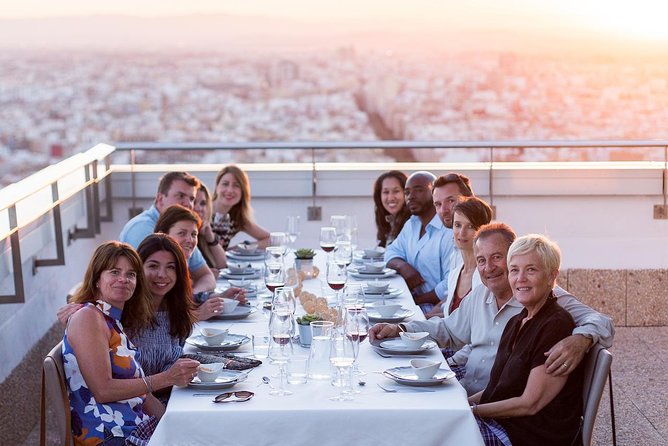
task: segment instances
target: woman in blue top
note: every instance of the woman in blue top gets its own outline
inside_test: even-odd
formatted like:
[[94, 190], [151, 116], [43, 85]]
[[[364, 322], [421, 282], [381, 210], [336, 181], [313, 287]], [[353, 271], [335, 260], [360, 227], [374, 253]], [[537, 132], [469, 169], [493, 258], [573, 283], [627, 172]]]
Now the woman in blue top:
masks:
[[100, 245], [94, 253], [86, 272], [82, 285], [72, 300], [84, 306], [69, 318], [63, 342], [63, 358], [72, 415], [72, 429], [76, 445], [98, 445], [147, 444], [158, 420], [164, 412], [164, 406], [151, 395], [151, 391], [175, 385], [186, 385], [196, 373], [198, 362], [191, 359], [181, 359], [166, 371], [147, 377], [137, 361], [137, 351], [125, 332], [132, 335], [149, 324], [153, 314], [140, 258], [131, 246], [120, 242], [112, 241]]

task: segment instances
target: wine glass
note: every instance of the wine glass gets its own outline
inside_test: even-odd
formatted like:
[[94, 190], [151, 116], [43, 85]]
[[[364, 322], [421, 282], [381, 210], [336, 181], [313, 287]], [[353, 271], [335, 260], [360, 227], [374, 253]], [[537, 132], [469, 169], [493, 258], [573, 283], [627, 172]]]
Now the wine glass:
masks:
[[290, 246], [294, 249], [294, 245], [296, 241], [300, 234], [300, 216], [288, 216], [287, 221], [286, 232]]
[[287, 250], [287, 245], [288, 235], [284, 232], [270, 232], [270, 242], [269, 246], [273, 248], [279, 248], [281, 253], [285, 254]]
[[349, 234], [349, 238], [353, 252], [358, 246], [358, 229], [357, 220], [356, 216], [352, 215], [353, 216], [347, 216], [347, 221]]
[[275, 291], [272, 303], [272, 308], [283, 307], [288, 308], [291, 314], [295, 315], [294, 314], [296, 306], [296, 301], [294, 291], [294, 289], [290, 287], [278, 287]]
[[342, 336], [335, 331], [330, 340], [330, 364], [336, 368], [336, 379], [332, 381], [332, 385], [338, 386], [339, 390], [338, 395], [330, 398], [330, 400], [337, 401], [344, 401], [353, 400], [353, 393], [351, 372], [355, 357], [353, 343], [347, 336]]
[[364, 295], [363, 286], [358, 283], [354, 283], [350, 284], [347, 284], [344, 290], [344, 299], [343, 297], [344, 308], [364, 308]]
[[276, 289], [285, 285], [285, 273], [284, 264], [281, 262], [271, 262], [264, 265], [264, 281], [267, 288], [272, 294], [272, 305], [275, 297], [275, 291]]
[[327, 273], [326, 271], [327, 282], [330, 288], [336, 292], [338, 297], [338, 292], [343, 289], [347, 281], [347, 267], [345, 263], [339, 262], [335, 260], [332, 260], [327, 263]]
[[325, 252], [329, 253], [334, 249], [336, 241], [336, 231], [334, 227], [321, 227], [320, 240], [320, 246]]
[[353, 253], [351, 242], [347, 240], [337, 240], [333, 254], [334, 260], [338, 263], [343, 263], [347, 266], [352, 263]]
[[343, 215], [332, 215], [330, 218], [330, 222], [331, 226], [335, 228], [336, 236], [337, 240], [348, 239], [348, 227], [347, 216]]
[[271, 339], [268, 356], [271, 361], [279, 366], [279, 388], [270, 390], [269, 395], [279, 396], [292, 395], [291, 391], [285, 389], [285, 366], [292, 352], [292, 345], [291, 340], [294, 328], [293, 318], [289, 308], [283, 305], [280, 305], [272, 309], [269, 324], [269, 330]]
[[346, 307], [346, 311], [344, 321], [344, 334], [353, 342], [354, 350], [354, 356], [353, 373], [360, 375], [365, 375], [366, 373], [359, 370], [357, 362], [359, 351], [359, 346], [366, 338], [368, 334], [369, 324], [369, 320], [366, 309], [363, 307]]
[[268, 246], [265, 251], [265, 264], [274, 263], [283, 263], [284, 259], [283, 256], [284, 254], [283, 247], [277, 246]]

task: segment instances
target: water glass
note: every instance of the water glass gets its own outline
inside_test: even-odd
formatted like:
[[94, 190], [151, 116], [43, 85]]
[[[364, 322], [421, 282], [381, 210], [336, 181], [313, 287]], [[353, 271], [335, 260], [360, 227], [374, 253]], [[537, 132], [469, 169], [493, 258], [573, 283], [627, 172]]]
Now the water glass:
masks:
[[308, 378], [318, 380], [327, 380], [331, 377], [329, 360], [330, 354], [330, 344], [331, 334], [333, 330], [334, 323], [330, 321], [314, 321], [310, 323], [312, 337], [309, 355], [309, 369]]
[[346, 401], [354, 399], [353, 394], [352, 379], [351, 372], [355, 357], [353, 343], [348, 337], [333, 333], [330, 342], [330, 363], [335, 370], [336, 379], [334, 379], [331, 384], [339, 388], [339, 394], [329, 399], [335, 401]]
[[290, 246], [294, 248], [295, 243], [300, 234], [300, 216], [287, 216], [287, 223], [286, 232], [288, 240]]
[[262, 332], [258, 333], [252, 334], [252, 346], [253, 356], [257, 359], [264, 359], [268, 357], [269, 346], [271, 338], [269, 332]]
[[287, 382], [290, 384], [303, 384], [307, 382], [308, 368], [308, 357], [302, 355], [298, 356], [294, 355], [289, 358], [287, 364]]

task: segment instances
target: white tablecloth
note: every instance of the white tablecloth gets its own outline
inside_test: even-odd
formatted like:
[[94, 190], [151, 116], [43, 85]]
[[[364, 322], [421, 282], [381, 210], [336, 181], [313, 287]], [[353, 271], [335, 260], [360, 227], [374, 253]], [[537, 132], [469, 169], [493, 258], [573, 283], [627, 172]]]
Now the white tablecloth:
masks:
[[[306, 384], [286, 385], [293, 395], [278, 397], [269, 395], [269, 385], [261, 384], [262, 376], [274, 374], [278, 368], [267, 361], [251, 372], [247, 380], [229, 390], [249, 390], [255, 392], [255, 397], [249, 401], [240, 403], [217, 404], [212, 402], [214, 395], [228, 390], [206, 391], [174, 387], [167, 409], [152, 438], [150, 445], [291, 445], [314, 444], [319, 446], [396, 445], [481, 445], [482, 440], [466, 399], [466, 393], [456, 380], [452, 379], [441, 385], [429, 388], [436, 392], [413, 392], [387, 393], [379, 388], [376, 383], [395, 388], [403, 387], [377, 373], [391, 367], [408, 365], [409, 358], [384, 358], [377, 355], [366, 340], [360, 347], [359, 366], [368, 373], [363, 378], [367, 384], [356, 388], [362, 392], [352, 401], [339, 402], [328, 400], [339, 392], [326, 381], [310, 381]], [[201, 322], [202, 326], [230, 327], [230, 333], [250, 335], [256, 332], [267, 331], [268, 320], [261, 310], [244, 319], [226, 322]], [[403, 280], [398, 275], [391, 279], [391, 286], [405, 291], [397, 301], [415, 311], [415, 318], [423, 318], [419, 308], [414, 305]], [[322, 266], [320, 278], [304, 282], [304, 289], [320, 294], [320, 279], [325, 277]], [[232, 353], [251, 354], [251, 343], [249, 343]], [[443, 360], [437, 348], [428, 354], [436, 360]], [[295, 346], [295, 353], [308, 355], [307, 349]], [[211, 397], [195, 397], [193, 393], [210, 393]], [[278, 386], [278, 378], [272, 378], [272, 384]], [[325, 256], [322, 252], [318, 255], [323, 261]]]

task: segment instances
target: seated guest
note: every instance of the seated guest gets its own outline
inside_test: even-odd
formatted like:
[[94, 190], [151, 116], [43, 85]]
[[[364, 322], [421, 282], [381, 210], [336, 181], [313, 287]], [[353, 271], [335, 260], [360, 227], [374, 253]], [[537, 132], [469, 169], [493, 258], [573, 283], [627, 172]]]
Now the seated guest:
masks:
[[405, 204], [405, 199], [404, 190], [407, 177], [403, 172], [393, 170], [382, 174], [375, 181], [373, 194], [378, 246], [385, 247], [393, 241], [398, 235], [411, 214]]
[[220, 236], [222, 247], [229, 251], [229, 244], [232, 238], [239, 232], [244, 232], [257, 240], [258, 246], [262, 248], [268, 246], [270, 239], [270, 234], [253, 220], [252, 214], [250, 185], [247, 174], [237, 166], [231, 165], [221, 169], [216, 178], [216, 184], [213, 196], [213, 206], [215, 213], [212, 224], [213, 231]]
[[[482, 226], [489, 223], [492, 217], [492, 209], [483, 201], [476, 197], [465, 197], [453, 206], [453, 236], [455, 245], [458, 251], [454, 251], [451, 257], [448, 278], [448, 294], [426, 317], [443, 316], [447, 307], [447, 315], [458, 308], [461, 300], [469, 294], [473, 288], [482, 283], [477, 269], [477, 265], [473, 250], [473, 241], [476, 231]], [[460, 257], [464, 262], [459, 261]]]
[[403, 277], [411, 291], [415, 303], [419, 305], [424, 313], [428, 313], [447, 293], [447, 282], [449, 262], [453, 248], [452, 231], [445, 228], [436, 214], [432, 197], [432, 186], [436, 177], [429, 172], [421, 171], [412, 174], [407, 180], [405, 189], [406, 205], [412, 215], [406, 223], [395, 241], [389, 245], [385, 253], [385, 260], [388, 267], [394, 269]]
[[[510, 247], [507, 257], [509, 268], [508, 278], [516, 300], [524, 307], [521, 312], [508, 321], [502, 335], [488, 384], [485, 390], [469, 397], [473, 412], [476, 417], [484, 439], [492, 436], [505, 441], [506, 435], [514, 446], [531, 445], [562, 445], [581, 444], [579, 428], [582, 409], [583, 365], [568, 364], [574, 369], [568, 376], [556, 376], [546, 373], [545, 352], [562, 339], [567, 338], [575, 327], [573, 317], [558, 304], [552, 291], [559, 272], [560, 262], [560, 252], [557, 245], [542, 235], [531, 234], [517, 239]], [[497, 444], [492, 440], [486, 440], [486, 444]]]
[[[182, 249], [174, 239], [166, 234], [159, 233], [148, 236], [140, 245], [137, 251], [143, 263], [143, 269], [151, 294], [154, 319], [149, 326], [139, 331], [131, 340], [138, 348], [140, 352], [139, 362], [146, 373], [158, 373], [167, 369], [183, 355], [184, 342], [190, 334], [197, 319], [186, 261]], [[244, 369], [258, 365], [262, 362], [252, 360], [223, 358], [212, 355], [195, 354], [186, 356], [201, 363], [225, 362], [225, 368]]]
[[[201, 225], [201, 221], [196, 213], [179, 205], [173, 205], [164, 210], [158, 220], [154, 229], [155, 233], [163, 233], [171, 236], [180, 246], [184, 253], [186, 260], [195, 253], [198, 233], [198, 229]], [[241, 304], [246, 304], [245, 290], [233, 287], [231, 287], [222, 294], [217, 294], [206, 292], [201, 292], [195, 295], [196, 304], [200, 304], [196, 311], [197, 320], [205, 320], [211, 318], [221, 311], [223, 306], [223, 298], [227, 297], [239, 300]]]
[[461, 174], [451, 172], [437, 178], [434, 183], [434, 187], [433, 200], [436, 212], [446, 228], [453, 229], [453, 206], [463, 197], [470, 197], [474, 195], [469, 178]]
[[75, 302], [85, 306], [70, 317], [64, 336], [62, 352], [72, 418], [72, 431], [76, 444], [125, 444], [142, 445], [147, 443], [165, 407], [152, 395], [152, 391], [177, 385], [186, 385], [195, 375], [199, 363], [191, 359], [179, 359], [163, 372], [146, 376], [137, 360], [137, 350], [127, 338], [150, 324], [152, 315], [150, 298], [140, 259], [132, 247], [124, 243], [112, 241], [100, 245], [95, 251], [86, 272], [82, 285], [73, 298]]
[[[476, 287], [455, 312], [444, 318], [433, 318], [427, 321], [415, 321], [399, 324], [377, 324], [368, 331], [371, 340], [398, 336], [400, 330], [415, 332], [428, 332], [441, 346], [459, 349], [468, 344], [472, 347], [465, 365], [465, 374], [459, 381], [471, 396], [486, 387], [502, 333], [507, 321], [522, 310], [522, 306], [513, 296], [514, 291], [508, 280], [508, 268], [506, 258], [509, 248], [515, 239], [515, 233], [508, 225], [501, 223], [491, 223], [479, 229], [474, 240], [474, 252], [483, 285]], [[576, 327], [570, 336], [562, 340], [545, 352], [547, 372], [556, 376], [567, 375], [580, 363], [588, 349], [597, 342], [608, 349], [613, 344], [614, 328], [610, 318], [595, 311], [578, 301], [571, 294], [556, 285], [553, 291], [558, 303], [571, 314], [575, 321]], [[448, 358], [448, 363], [455, 372], [458, 365]]]
[[[150, 208], [131, 219], [124, 227], [119, 236], [120, 241], [128, 243], [136, 249], [143, 239], [154, 232], [155, 225], [161, 213], [167, 208], [172, 205], [178, 204], [192, 210], [196, 194], [196, 191], [200, 184], [198, 179], [186, 172], [169, 172], [160, 179], [154, 203]], [[193, 255], [187, 260], [193, 285], [194, 292], [212, 291], [216, 285], [216, 280], [201, 254], [199, 249], [195, 249]]]
[[198, 241], [197, 246], [208, 266], [211, 270], [214, 277], [218, 277], [220, 270], [227, 266], [226, 254], [220, 242], [220, 237], [214, 233], [211, 227], [212, 215], [212, 201], [207, 187], [202, 182], [197, 191], [193, 209], [201, 219], [202, 223], [198, 236]]

